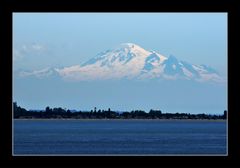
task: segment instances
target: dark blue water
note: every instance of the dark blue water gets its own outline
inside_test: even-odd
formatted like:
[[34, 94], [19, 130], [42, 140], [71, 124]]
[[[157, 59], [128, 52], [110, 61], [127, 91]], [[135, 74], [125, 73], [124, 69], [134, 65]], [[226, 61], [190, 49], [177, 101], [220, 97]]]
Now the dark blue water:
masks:
[[148, 120], [14, 120], [14, 154], [208, 154], [226, 154], [226, 122], [220, 121], [170, 121]]

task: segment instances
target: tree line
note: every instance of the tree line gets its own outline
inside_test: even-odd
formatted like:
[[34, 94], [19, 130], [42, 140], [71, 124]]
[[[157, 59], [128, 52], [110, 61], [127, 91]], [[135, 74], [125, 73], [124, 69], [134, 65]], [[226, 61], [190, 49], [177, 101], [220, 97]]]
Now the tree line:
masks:
[[106, 110], [97, 109], [96, 106], [93, 110], [89, 111], [80, 111], [72, 112], [68, 109], [64, 109], [60, 107], [56, 108], [50, 108], [49, 106], [44, 109], [46, 110], [37, 111], [37, 112], [33, 110], [27, 110], [19, 106], [14, 101], [13, 105], [14, 117], [15, 119], [32, 118], [46, 119], [53, 118], [57, 118], [61, 119], [62, 118], [83, 119], [214, 119], [212, 120], [220, 119], [224, 119], [224, 121], [227, 117], [227, 111], [225, 110], [222, 115], [202, 114], [179, 113], [164, 113], [163, 114], [161, 110], [155, 110], [151, 109], [148, 113], [142, 110], [136, 110], [121, 112], [121, 113], [113, 111], [109, 108]]

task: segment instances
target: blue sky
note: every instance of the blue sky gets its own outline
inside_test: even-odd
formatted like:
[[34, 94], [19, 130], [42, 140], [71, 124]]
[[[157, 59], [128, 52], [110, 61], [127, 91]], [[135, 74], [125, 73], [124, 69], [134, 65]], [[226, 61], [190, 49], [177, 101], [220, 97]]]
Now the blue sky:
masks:
[[[126, 42], [130, 42], [135, 43], [148, 50], [152, 49], [166, 56], [172, 55], [176, 56], [179, 60], [184, 60], [194, 64], [203, 64], [210, 65], [224, 75], [226, 75], [227, 63], [227, 13], [13, 13], [13, 45], [14, 69], [33, 70], [49, 67], [59, 67], [70, 66], [80, 64], [95, 56], [98, 53]], [[185, 84], [174, 85], [162, 84], [166, 87], [158, 94], [153, 91], [162, 88], [153, 84], [144, 85], [140, 84], [136, 90], [135, 84], [125, 84], [125, 88], [119, 83], [119, 91], [115, 92], [111, 84], [101, 83], [94, 84], [82, 83], [75, 84], [61, 83], [52, 80], [42, 81], [35, 81], [31, 79], [26, 80], [15, 79], [14, 86], [14, 100], [24, 107], [31, 109], [43, 109], [46, 105], [55, 106], [60, 106], [72, 109], [89, 109], [95, 106], [106, 109], [109, 107], [116, 110], [142, 109], [157, 108], [172, 112], [192, 112], [221, 113], [227, 108], [226, 99], [227, 92], [225, 86], [205, 86]], [[154, 93], [150, 100], [145, 97], [150, 95], [148, 91], [138, 95], [142, 87], [145, 91], [150, 88]], [[127, 93], [126, 87], [131, 91], [131, 95], [122, 95], [122, 93]], [[108, 90], [110, 97], [104, 95]], [[113, 93], [118, 94], [117, 100], [114, 96]], [[139, 99], [142, 95], [145, 99]], [[123, 102], [116, 102], [119, 100]]]

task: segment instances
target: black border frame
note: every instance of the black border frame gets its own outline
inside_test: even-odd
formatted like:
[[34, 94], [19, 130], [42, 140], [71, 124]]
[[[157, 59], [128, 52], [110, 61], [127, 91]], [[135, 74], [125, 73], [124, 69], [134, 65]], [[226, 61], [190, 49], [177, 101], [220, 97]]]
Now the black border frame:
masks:
[[[0, 27], [1, 31], [0, 60], [1, 65], [0, 68], [1, 78], [0, 82], [1, 90], [1, 105], [2, 109], [0, 113], [0, 131], [2, 135], [0, 138], [0, 166], [10, 167], [11, 166], [17, 167], [18, 166], [44, 167], [49, 166], [53, 167], [58, 166], [71, 167], [76, 166], [83, 167], [102, 167], [100, 166], [109, 167], [155, 167], [178, 167], [182, 166], [187, 167], [201, 167], [206, 166], [217, 167], [222, 166], [226, 167], [239, 166], [240, 158], [240, 143], [239, 128], [240, 112], [238, 112], [238, 99], [240, 85], [238, 79], [238, 67], [236, 59], [239, 57], [239, 50], [236, 43], [239, 38], [239, 32], [240, 28], [238, 24], [240, 17], [240, 11], [236, 0], [200, 0], [196, 1], [186, 0], [166, 0], [157, 2], [143, 1], [111, 1], [107, 2], [99, 1], [88, 1], [83, 2], [75, 0], [59, 1], [61, 0], [0, 0], [0, 20], [2, 23]], [[228, 156], [140, 156], [12, 156], [12, 67], [12, 12], [227, 12], [228, 14], [228, 136]]]

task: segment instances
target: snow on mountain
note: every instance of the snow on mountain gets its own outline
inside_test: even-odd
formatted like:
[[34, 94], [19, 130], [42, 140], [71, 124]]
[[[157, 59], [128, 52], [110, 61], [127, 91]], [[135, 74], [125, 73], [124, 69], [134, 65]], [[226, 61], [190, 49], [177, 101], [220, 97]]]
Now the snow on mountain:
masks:
[[217, 71], [210, 67], [205, 65], [193, 65], [184, 61], [181, 61], [172, 55], [168, 57], [162, 55], [156, 52], [151, 50], [149, 51], [135, 44], [131, 43], [123, 43], [113, 49], [102, 52], [98, 54], [83, 64], [62, 68], [49, 69], [49, 68], [38, 71], [28, 72], [24, 72], [20, 75], [24, 76], [35, 75], [39, 77], [52, 75], [50, 74], [55, 73], [60, 75], [63, 79], [76, 81], [91, 80], [118, 79], [165, 79], [170, 80], [182, 79], [200, 81], [211, 81], [220, 82], [223, 80], [217, 72]]
[[114, 49], [110, 50], [100, 53], [96, 56], [80, 66], [66, 67], [58, 72], [65, 78], [71, 78], [74, 76], [74, 80], [83, 80], [100, 79], [123, 78], [123, 77], [132, 78], [139, 74], [144, 65], [144, 61], [146, 57], [151, 53], [142, 48], [137, 45], [130, 43], [125, 43], [118, 46]]
[[84, 80], [107, 79], [118, 79], [125, 78], [130, 79], [138, 77], [141, 75], [143, 70], [148, 68], [148, 66], [152, 66], [156, 67], [167, 58], [157, 53], [152, 51], [148, 51], [137, 45], [132, 43], [123, 43], [115, 48], [98, 54], [98, 55], [80, 66], [68, 67], [61, 70], [59, 72], [64, 78], [69, 79], [71, 78], [77, 80]]

